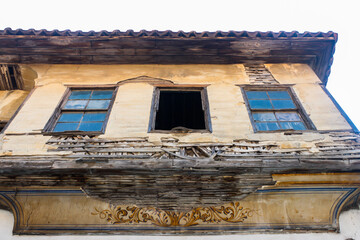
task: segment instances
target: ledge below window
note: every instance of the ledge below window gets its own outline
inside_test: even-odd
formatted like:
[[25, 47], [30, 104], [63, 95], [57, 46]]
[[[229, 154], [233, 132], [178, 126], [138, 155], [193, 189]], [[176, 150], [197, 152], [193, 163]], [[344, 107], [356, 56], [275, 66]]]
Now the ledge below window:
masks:
[[92, 136], [96, 136], [104, 134], [104, 132], [100, 132], [80, 131], [69, 131], [67, 132], [43, 132], [42, 134], [45, 136], [65, 136], [63, 135], [70, 136], [83, 136], [87, 135]]

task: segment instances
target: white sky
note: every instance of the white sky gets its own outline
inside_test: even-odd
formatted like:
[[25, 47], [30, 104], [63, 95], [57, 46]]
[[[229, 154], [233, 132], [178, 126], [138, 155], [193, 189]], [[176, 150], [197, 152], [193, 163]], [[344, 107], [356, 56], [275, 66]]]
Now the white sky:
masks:
[[0, 29], [9, 28], [60, 30], [70, 29], [74, 31], [105, 30], [111, 31], [117, 29], [124, 31], [131, 29], [138, 31], [143, 29], [147, 30], [200, 31], [232, 30], [263, 31], [291, 31], [295, 30], [301, 32], [308, 31], [315, 32], [320, 31], [324, 32], [333, 31], [339, 33], [339, 39], [336, 46], [335, 58], [328, 84], [328, 89], [333, 95], [356, 125], [360, 128], [360, 109], [357, 105], [360, 100], [360, 78], [357, 71], [360, 67], [357, 59], [360, 55], [360, 31], [358, 27], [360, 20], [359, 5], [357, 0], [252, 0], [241, 1], [221, 0], [214, 1], [208, 0], [189, 0], [173, 1], [149, 0], [145, 1], [133, 0], [116, 1], [104, 0], [99, 1], [85, 0], [64, 0], [60, 1], [42, 0], [0, 0]]

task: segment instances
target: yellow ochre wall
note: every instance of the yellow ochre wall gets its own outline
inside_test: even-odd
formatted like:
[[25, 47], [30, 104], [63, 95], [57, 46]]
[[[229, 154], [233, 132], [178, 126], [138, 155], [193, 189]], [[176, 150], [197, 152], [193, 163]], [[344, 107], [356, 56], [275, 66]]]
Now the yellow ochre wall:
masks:
[[[299, 136], [287, 136], [282, 133], [254, 133], [240, 88], [237, 84], [250, 84], [249, 79], [242, 64], [235, 64], [231, 65], [27, 65], [26, 67], [37, 74], [34, 91], [5, 132], [2, 150], [3, 154], [27, 153], [46, 152], [44, 144], [51, 137], [42, 135], [41, 131], [54, 112], [66, 89], [65, 85], [114, 84], [120, 81], [141, 76], [170, 80], [177, 84], [210, 84], [207, 88], [213, 133], [168, 134], [148, 133], [148, 128], [151, 105], [154, 86], [147, 83], [127, 83], [119, 86], [117, 94], [108, 123], [105, 134], [98, 137], [104, 138], [149, 137], [149, 141], [159, 142], [162, 137], [175, 137], [184, 142], [231, 142], [236, 139], [244, 139], [270, 141], [292, 141], [299, 140]], [[320, 86], [320, 80], [308, 65], [302, 64], [267, 64], [266, 66], [280, 84], [295, 84], [293, 88], [310, 118], [318, 130], [347, 130], [352, 129]], [[306, 141], [310, 141], [321, 138], [319, 133], [309, 131], [300, 136]]]
[[0, 91], [0, 121], [4, 121], [5, 122], [9, 121], [28, 94], [29, 93], [28, 91], [18, 90], [14, 90], [10, 91]]
[[28, 67], [24, 66], [22, 67], [21, 68], [21, 72], [23, 79], [23, 83], [24, 85], [22, 90], [6, 90], [0, 91], [0, 122], [8, 122], [15, 113], [17, 109], [18, 109], [34, 86], [34, 79], [38, 77], [35, 71]]

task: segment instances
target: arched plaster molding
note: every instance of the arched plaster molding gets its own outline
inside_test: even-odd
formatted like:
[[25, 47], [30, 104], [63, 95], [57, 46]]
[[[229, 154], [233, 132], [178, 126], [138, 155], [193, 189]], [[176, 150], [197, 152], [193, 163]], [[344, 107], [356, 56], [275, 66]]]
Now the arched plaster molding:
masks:
[[138, 76], [138, 77], [122, 80], [116, 83], [119, 85], [122, 85], [128, 83], [147, 83], [151, 85], [173, 85], [175, 84], [173, 81], [165, 79], [151, 77], [149, 76]]

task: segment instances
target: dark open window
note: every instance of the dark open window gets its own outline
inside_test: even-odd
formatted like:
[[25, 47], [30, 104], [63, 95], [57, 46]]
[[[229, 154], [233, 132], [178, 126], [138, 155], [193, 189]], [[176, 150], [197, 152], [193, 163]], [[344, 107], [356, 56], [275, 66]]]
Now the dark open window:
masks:
[[18, 65], [14, 65], [0, 64], [0, 90], [10, 90], [23, 89], [23, 84], [24, 86], [23, 80], [21, 74], [20, 68]]
[[1, 134], [3, 130], [7, 123], [6, 121], [0, 121], [0, 132]]
[[268, 88], [250, 87], [244, 89], [243, 93], [248, 107], [253, 126], [255, 131], [266, 131], [289, 130], [302, 130], [315, 129], [315, 128], [293, 93], [290, 88], [280, 88], [282, 87], [274, 88], [275, 87]]
[[204, 130], [211, 131], [210, 126], [209, 117], [208, 102], [206, 92], [204, 88], [156, 88], [155, 90], [153, 102], [152, 115], [150, 121], [150, 130], [169, 131], [173, 130], [174, 131], [178, 130], [187, 131], [199, 131]]
[[99, 134], [105, 132], [105, 127], [114, 98], [115, 94], [115, 88], [96, 88], [76, 89], [74, 88], [69, 90], [51, 118], [45, 128], [45, 132], [48, 132], [62, 134]]

